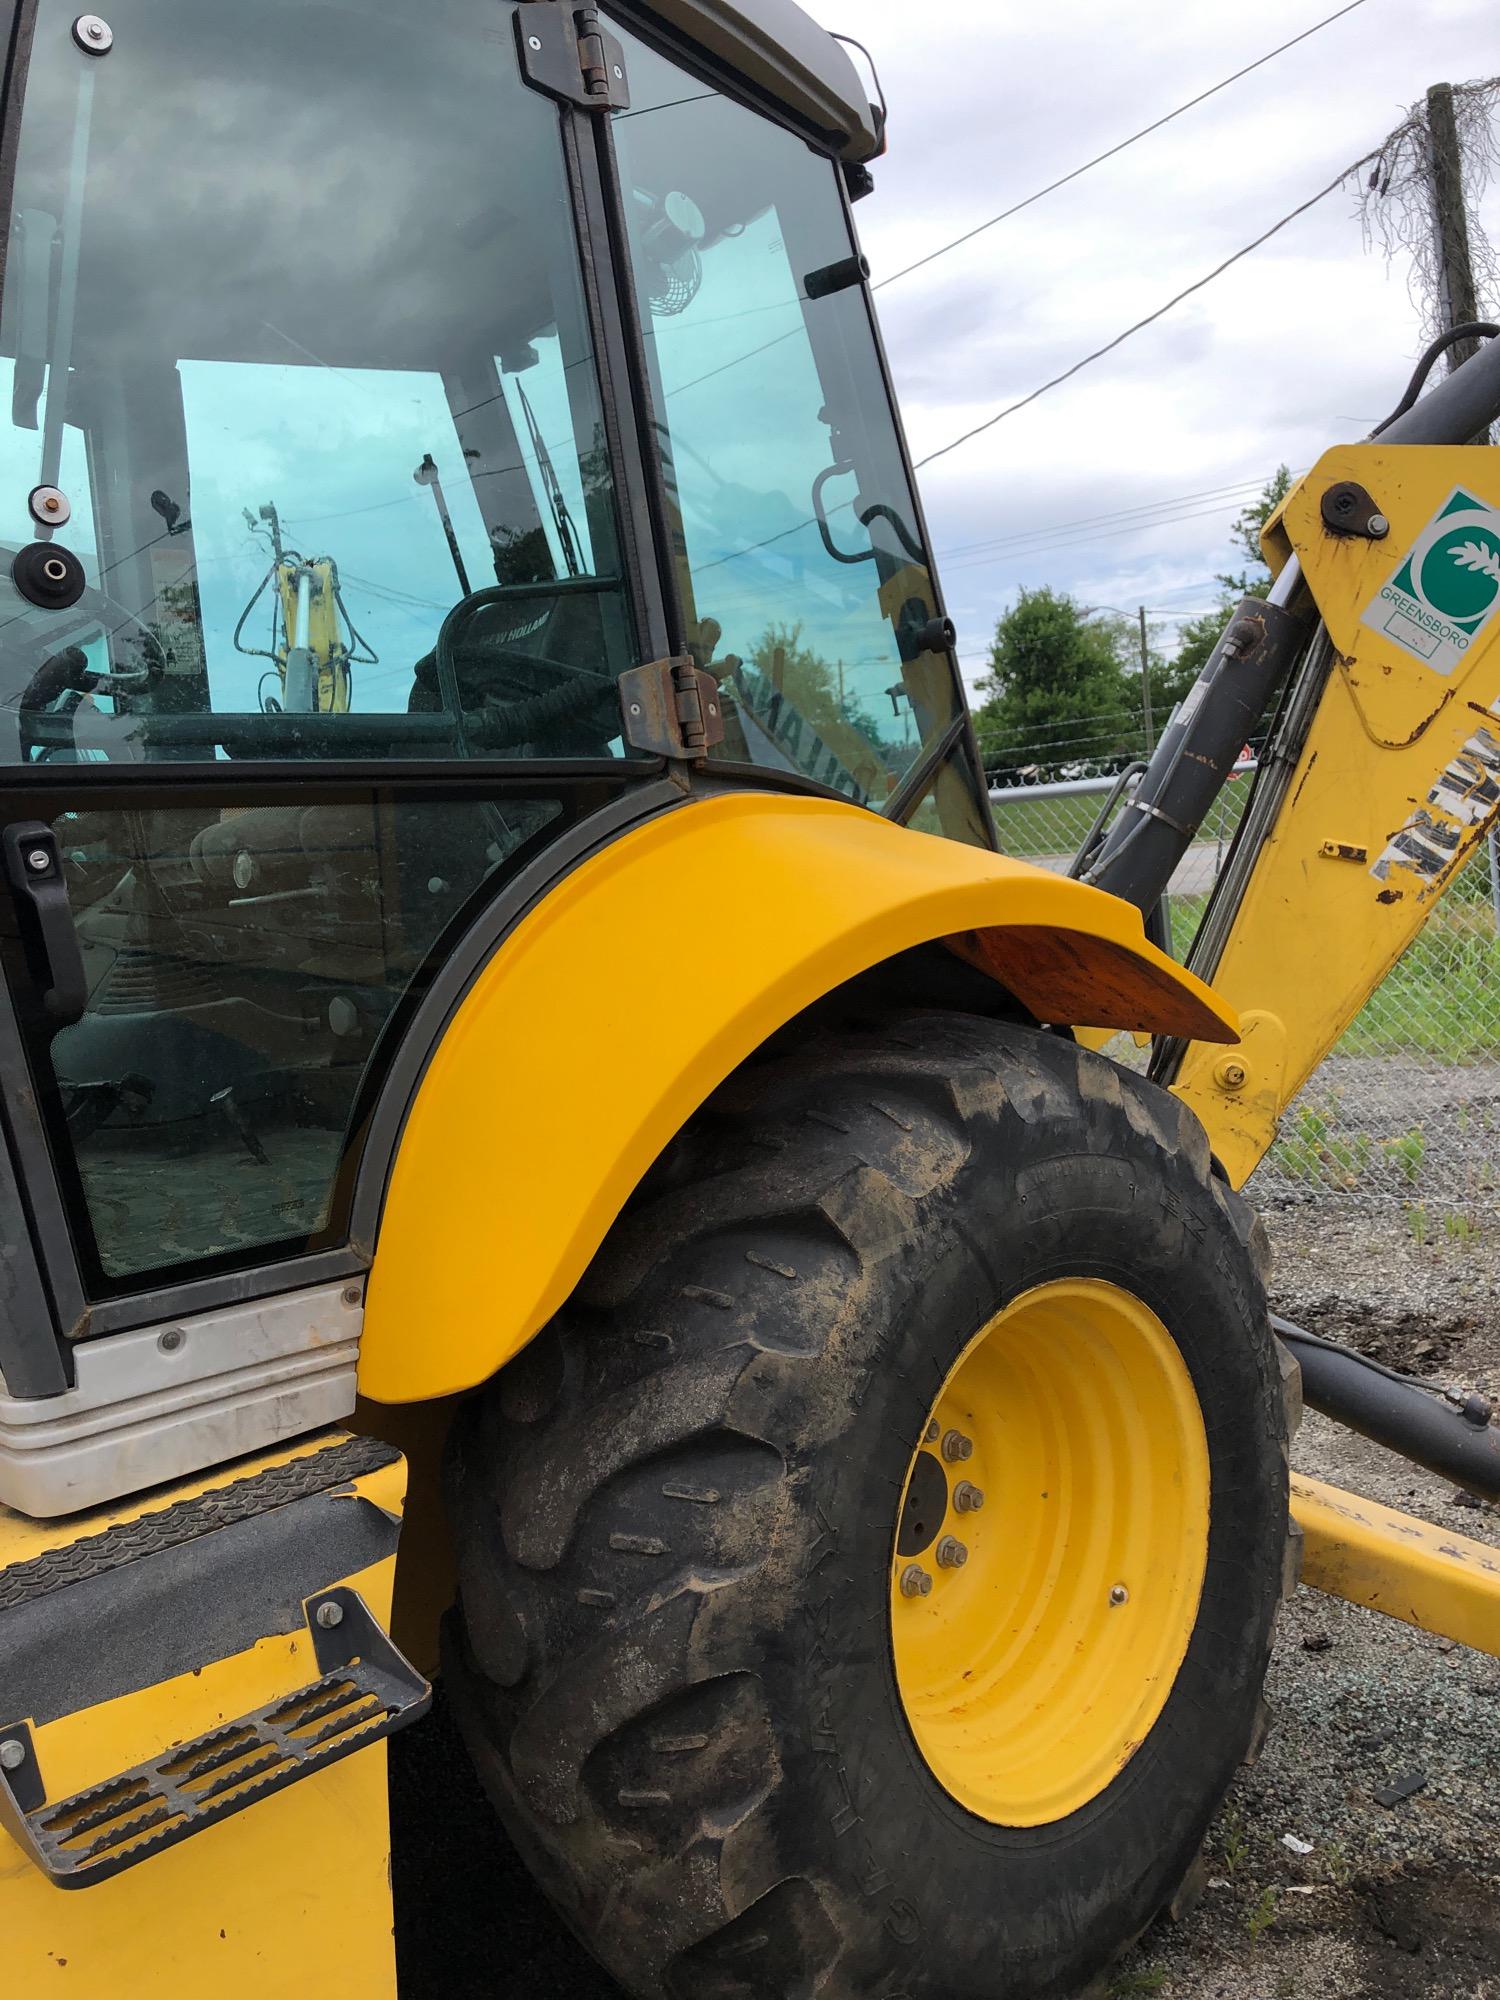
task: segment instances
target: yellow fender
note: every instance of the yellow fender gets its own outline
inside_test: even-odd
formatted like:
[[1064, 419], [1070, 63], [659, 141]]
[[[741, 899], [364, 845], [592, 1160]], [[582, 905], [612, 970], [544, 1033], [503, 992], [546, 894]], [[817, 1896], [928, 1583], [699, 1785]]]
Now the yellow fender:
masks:
[[646, 1169], [715, 1088], [780, 1026], [854, 976], [927, 941], [948, 940], [1046, 1021], [1235, 1041], [1236, 1020], [1206, 986], [1150, 945], [1133, 906], [1031, 865], [896, 826], [856, 807], [818, 799], [740, 792], [701, 799], [641, 825], [576, 868], [502, 941], [449, 1022], [413, 1098], [390, 1178], [368, 1288], [360, 1367], [361, 1393], [386, 1404], [416, 1401], [473, 1388], [517, 1354], [565, 1301]]

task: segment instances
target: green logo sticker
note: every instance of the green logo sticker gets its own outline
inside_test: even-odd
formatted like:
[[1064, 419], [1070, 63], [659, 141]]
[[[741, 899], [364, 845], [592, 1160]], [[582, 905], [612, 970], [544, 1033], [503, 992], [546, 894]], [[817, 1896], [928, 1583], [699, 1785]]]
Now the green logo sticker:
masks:
[[1457, 489], [1430, 522], [1362, 617], [1362, 623], [1380, 632], [1436, 672], [1451, 674], [1500, 606], [1500, 511], [1463, 489]]

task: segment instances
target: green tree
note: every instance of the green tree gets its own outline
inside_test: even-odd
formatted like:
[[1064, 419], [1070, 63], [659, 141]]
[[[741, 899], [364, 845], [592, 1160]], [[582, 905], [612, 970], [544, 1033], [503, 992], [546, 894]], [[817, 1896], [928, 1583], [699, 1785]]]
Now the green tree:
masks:
[[769, 624], [751, 651], [752, 663], [798, 714], [815, 728], [832, 724], [841, 717], [836, 668], [802, 641], [802, 622], [780, 622]]
[[1255, 500], [1244, 508], [1233, 524], [1230, 538], [1245, 564], [1238, 572], [1218, 573], [1216, 580], [1222, 589], [1219, 606], [1184, 625], [1172, 668], [1178, 691], [1173, 699], [1182, 699], [1211, 654], [1238, 600], [1249, 595], [1263, 597], [1268, 593], [1272, 579], [1261, 554], [1260, 533], [1268, 518], [1290, 490], [1291, 478], [1288, 466], [1282, 464]]
[[978, 683], [982, 700], [974, 716], [986, 770], [996, 774], [1025, 770], [1048, 778], [1080, 763], [1105, 763], [1136, 751], [1140, 737], [1139, 671], [1130, 669], [1138, 642], [1131, 622], [1122, 618], [1092, 619], [1072, 596], [1046, 587], [1021, 591], [1016, 603], [999, 619], [990, 651], [990, 672]]

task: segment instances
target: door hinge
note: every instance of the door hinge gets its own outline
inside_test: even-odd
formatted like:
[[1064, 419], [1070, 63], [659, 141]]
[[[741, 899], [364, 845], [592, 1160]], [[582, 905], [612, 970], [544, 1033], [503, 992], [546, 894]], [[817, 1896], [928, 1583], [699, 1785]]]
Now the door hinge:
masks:
[[589, 110], [608, 111], [629, 109], [630, 97], [622, 44], [605, 27], [594, 7], [570, 7], [561, 0], [528, 0], [516, 8], [515, 21], [522, 72], [529, 85], [562, 101]]
[[620, 685], [624, 740], [633, 748], [671, 759], [699, 760], [725, 737], [720, 687], [711, 674], [696, 667], [690, 658], [680, 657], [651, 663], [621, 674]]

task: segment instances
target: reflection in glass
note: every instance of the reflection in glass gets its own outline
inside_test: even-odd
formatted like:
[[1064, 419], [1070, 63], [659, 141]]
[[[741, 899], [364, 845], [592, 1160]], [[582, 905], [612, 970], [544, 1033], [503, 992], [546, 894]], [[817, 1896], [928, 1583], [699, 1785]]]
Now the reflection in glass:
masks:
[[704, 86], [637, 41], [626, 36], [633, 105], [612, 126], [631, 200], [632, 248], [655, 392], [664, 415], [662, 445], [692, 652], [721, 681], [728, 726], [719, 757], [800, 773], [862, 802], [879, 804], [959, 712], [952, 663], [929, 629], [936, 602], [834, 166], [791, 134]]
[[[620, 756], [617, 675], [634, 662], [620, 573], [613, 495], [555, 107], [519, 81], [508, 23], [488, 0], [364, 0], [357, 6], [254, 0], [231, 10], [168, 0], [118, 0], [108, 58], [84, 56], [70, 34], [75, 9], [41, 0], [25, 90], [0, 332], [0, 666], [0, 761], [400, 755]], [[83, 559], [89, 588], [75, 608], [41, 608], [18, 597], [4, 553], [35, 537], [24, 497], [39, 481], [63, 486], [73, 512], [58, 538]]]
[[33, 1047], [63, 1167], [80, 1185], [70, 1210], [85, 1263], [102, 1291], [150, 1273], [237, 1255], [242, 1262], [303, 1249], [326, 1228], [362, 1085], [392, 1011], [426, 976], [441, 937], [500, 876], [556, 831], [565, 810], [558, 799], [422, 802], [365, 796], [115, 810], [82, 804], [55, 817], [90, 995], [83, 1019]]

